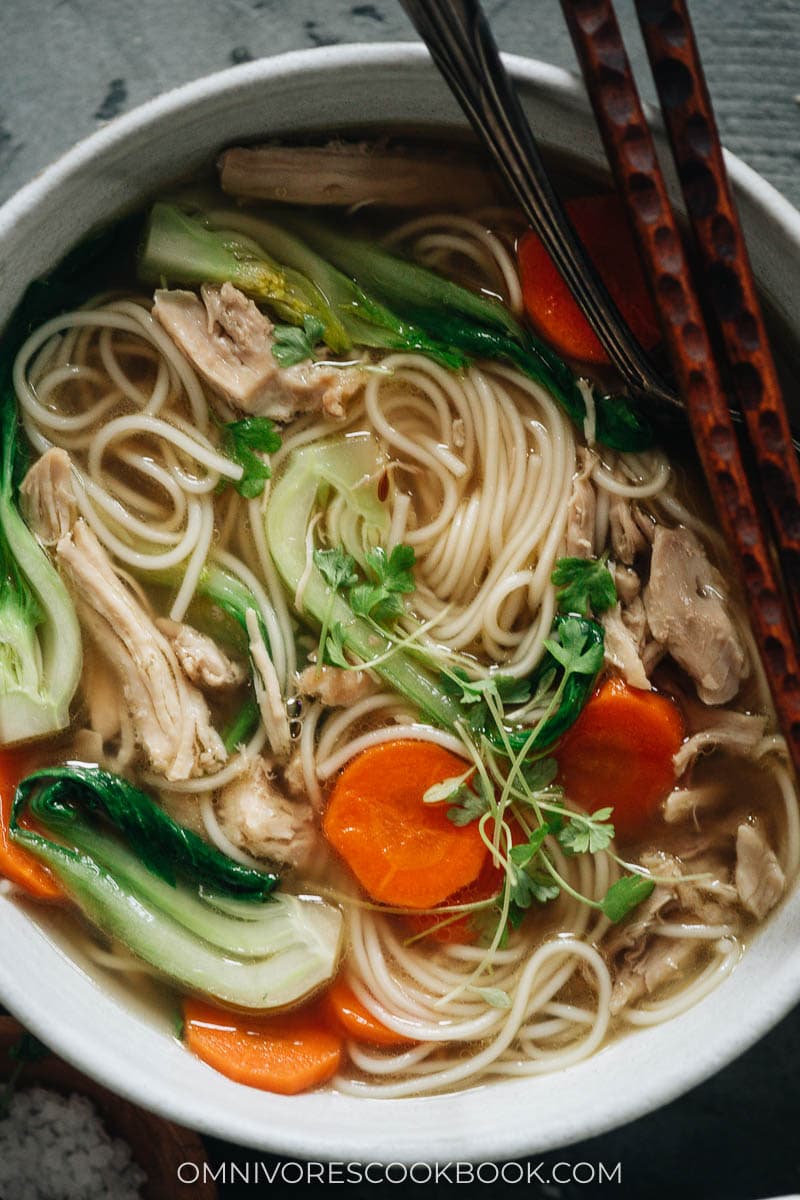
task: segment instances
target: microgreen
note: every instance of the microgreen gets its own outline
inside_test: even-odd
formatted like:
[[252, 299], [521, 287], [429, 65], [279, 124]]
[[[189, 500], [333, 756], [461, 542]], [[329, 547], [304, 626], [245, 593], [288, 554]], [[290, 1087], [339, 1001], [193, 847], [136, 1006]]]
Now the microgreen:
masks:
[[315, 549], [313, 556], [314, 562], [329, 586], [335, 593], [356, 583], [358, 579], [355, 560], [340, 547], [328, 549]]
[[324, 323], [312, 315], [304, 315], [302, 327], [287, 325], [279, 325], [274, 327], [272, 353], [274, 358], [280, 367], [289, 367], [312, 358], [315, 345], [322, 340], [325, 329]]
[[257, 455], [261, 453], [268, 454], [276, 452], [281, 447], [281, 439], [271, 421], [264, 417], [251, 417], [228, 423], [223, 426], [220, 448], [224, 455], [242, 467], [243, 473], [241, 479], [232, 483], [237, 492], [249, 500], [262, 494], [265, 482], [271, 477], [270, 467]]
[[381, 625], [397, 619], [403, 612], [402, 596], [415, 591], [415, 583], [412, 571], [416, 561], [415, 550], [410, 546], [402, 543], [395, 546], [389, 554], [380, 546], [367, 552], [366, 559], [370, 580], [351, 589], [350, 604], [355, 614], [370, 618]]

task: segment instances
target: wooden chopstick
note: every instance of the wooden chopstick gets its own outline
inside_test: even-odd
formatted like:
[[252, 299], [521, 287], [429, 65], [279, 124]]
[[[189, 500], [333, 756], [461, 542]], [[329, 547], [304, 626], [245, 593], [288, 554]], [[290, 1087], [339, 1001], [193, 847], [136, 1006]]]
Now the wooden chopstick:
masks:
[[747, 476], [722, 383], [648, 124], [644, 115], [611, 0], [561, 0], [617, 187], [625, 200], [660, 317], [673, 369], [686, 403], [691, 429], [715, 508], [741, 576], [750, 617], [780, 723], [796, 770], [800, 773], [800, 662], [792, 637], [791, 622], [774, 561]]
[[701, 287], [721, 331], [730, 379], [741, 407], [781, 558], [787, 593], [800, 630], [800, 461], [793, 449], [790, 425], [770, 347], [750, 261], [727, 174], [715, 118], [685, 0], [665, 0], [657, 6], [636, 0], [637, 13], [653, 72], [692, 230], [703, 262]]

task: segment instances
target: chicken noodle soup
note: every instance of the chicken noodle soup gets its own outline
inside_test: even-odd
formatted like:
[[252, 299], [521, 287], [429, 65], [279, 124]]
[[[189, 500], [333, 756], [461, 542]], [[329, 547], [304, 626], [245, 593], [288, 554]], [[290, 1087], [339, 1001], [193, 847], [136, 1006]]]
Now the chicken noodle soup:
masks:
[[[707, 995], [733, 968], [748, 938], [793, 881], [800, 851], [795, 788], [735, 581], [691, 462], [670, 452], [610, 375], [557, 276], [540, 268], [542, 250], [473, 164], [452, 164], [451, 184], [465, 171], [457, 212], [441, 208], [442, 175], [405, 160], [403, 191], [370, 194], [370, 180], [397, 177], [392, 147], [235, 149], [222, 157], [222, 190], [185, 188], [156, 199], [145, 215], [81, 249], [32, 297], [6, 338], [0, 552], [3, 565], [0, 686], [3, 821], [0, 867], [10, 887], [83, 914], [90, 952], [107, 969], [158, 974], [182, 1000], [186, 1046], [241, 1082], [287, 1093], [325, 1084], [368, 1097], [407, 1096], [562, 1068], [588, 1057], [613, 1033], [666, 1020]], [[615, 253], [625, 268], [624, 308], [650, 305], [622, 226]], [[608, 222], [609, 196], [583, 196], [579, 215], [589, 248]], [[117, 266], [137, 246], [135, 274]]]

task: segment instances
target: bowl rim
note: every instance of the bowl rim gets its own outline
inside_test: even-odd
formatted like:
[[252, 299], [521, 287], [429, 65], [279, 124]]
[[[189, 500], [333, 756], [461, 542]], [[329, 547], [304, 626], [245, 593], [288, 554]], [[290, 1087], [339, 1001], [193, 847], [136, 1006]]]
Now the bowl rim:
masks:
[[[602, 1134], [650, 1112], [691, 1089], [750, 1047], [791, 1009], [800, 997], [800, 955], [785, 948], [779, 977], [772, 979], [756, 1010], [750, 1011], [746, 1028], [725, 1026], [695, 1049], [689, 1061], [682, 1053], [658, 1062], [660, 1074], [633, 1094], [615, 1093], [612, 1106], [553, 1127], [537, 1139], [525, 1121], [498, 1124], [462, 1123], [476, 1096], [487, 1096], [487, 1087], [505, 1089], [509, 1098], [518, 1097], [533, 1080], [507, 1080], [442, 1096], [390, 1101], [399, 1124], [412, 1109], [424, 1115], [419, 1130], [395, 1145], [388, 1131], [379, 1144], [364, 1141], [361, 1128], [338, 1125], [309, 1133], [299, 1111], [323, 1116], [319, 1101], [339, 1099], [328, 1093], [312, 1093], [305, 1097], [271, 1097], [286, 1106], [287, 1120], [267, 1129], [253, 1119], [243, 1125], [234, 1105], [209, 1113], [200, 1094], [208, 1069], [197, 1063], [197, 1092], [176, 1096], [167, 1078], [151, 1079], [139, 1064], [130, 1063], [124, 1043], [104, 1046], [102, 1054], [87, 1045], [87, 1019], [53, 1022], [47, 995], [29, 994], [25, 971], [0, 969], [0, 1000], [61, 1057], [128, 1100], [193, 1129], [276, 1154], [342, 1160], [344, 1152], [353, 1151], [353, 1162], [368, 1151], [373, 1161], [415, 1162], [432, 1161], [431, 1151], [441, 1151], [440, 1160], [497, 1160], [547, 1151]], [[348, 43], [285, 53], [204, 76], [145, 102], [82, 140], [47, 167], [0, 207], [0, 243], [13, 235], [15, 225], [62, 182], [132, 134], [198, 100], [216, 100], [243, 85], [262, 84], [311, 73], [404, 67], [434, 71], [426, 49], [416, 42]], [[727, 165], [738, 193], [753, 202], [785, 242], [800, 251], [800, 215], [776, 189], [737, 157], [726, 152]], [[561, 68], [517, 55], [503, 55], [515, 80], [587, 112], [589, 107], [580, 79]], [[386, 1101], [362, 1100], [340, 1107], [349, 1120], [358, 1112], [385, 1112]], [[431, 1135], [431, 1124], [448, 1117], [446, 1141]], [[47, 942], [49, 952], [64, 957], [59, 948]], [[599, 1063], [605, 1050], [585, 1061]], [[667, 1025], [674, 1027], [684, 1017], [675, 1017]], [[0, 944], [4, 937], [4, 921], [0, 921]], [[284, 1109], [273, 1106], [274, 1113], [282, 1118]], [[238, 1093], [242, 1086], [223, 1081]]]

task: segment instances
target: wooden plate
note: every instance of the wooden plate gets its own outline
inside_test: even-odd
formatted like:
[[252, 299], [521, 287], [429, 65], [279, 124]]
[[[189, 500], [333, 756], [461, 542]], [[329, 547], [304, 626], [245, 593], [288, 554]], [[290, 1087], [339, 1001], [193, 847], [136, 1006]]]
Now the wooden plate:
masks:
[[[24, 1064], [17, 1087], [39, 1085], [65, 1095], [74, 1092], [87, 1097], [94, 1103], [103, 1122], [111, 1136], [123, 1139], [130, 1147], [134, 1160], [146, 1172], [147, 1180], [142, 1189], [144, 1200], [217, 1200], [217, 1188], [213, 1180], [203, 1180], [203, 1166], [208, 1161], [199, 1135], [132, 1105], [82, 1074], [54, 1055], [49, 1055], [37, 1061]], [[11, 1017], [0, 1017], [0, 1081], [7, 1079], [14, 1065], [7, 1054], [25, 1030]], [[194, 1163], [201, 1169], [197, 1183], [181, 1183], [176, 1174], [180, 1163]]]

